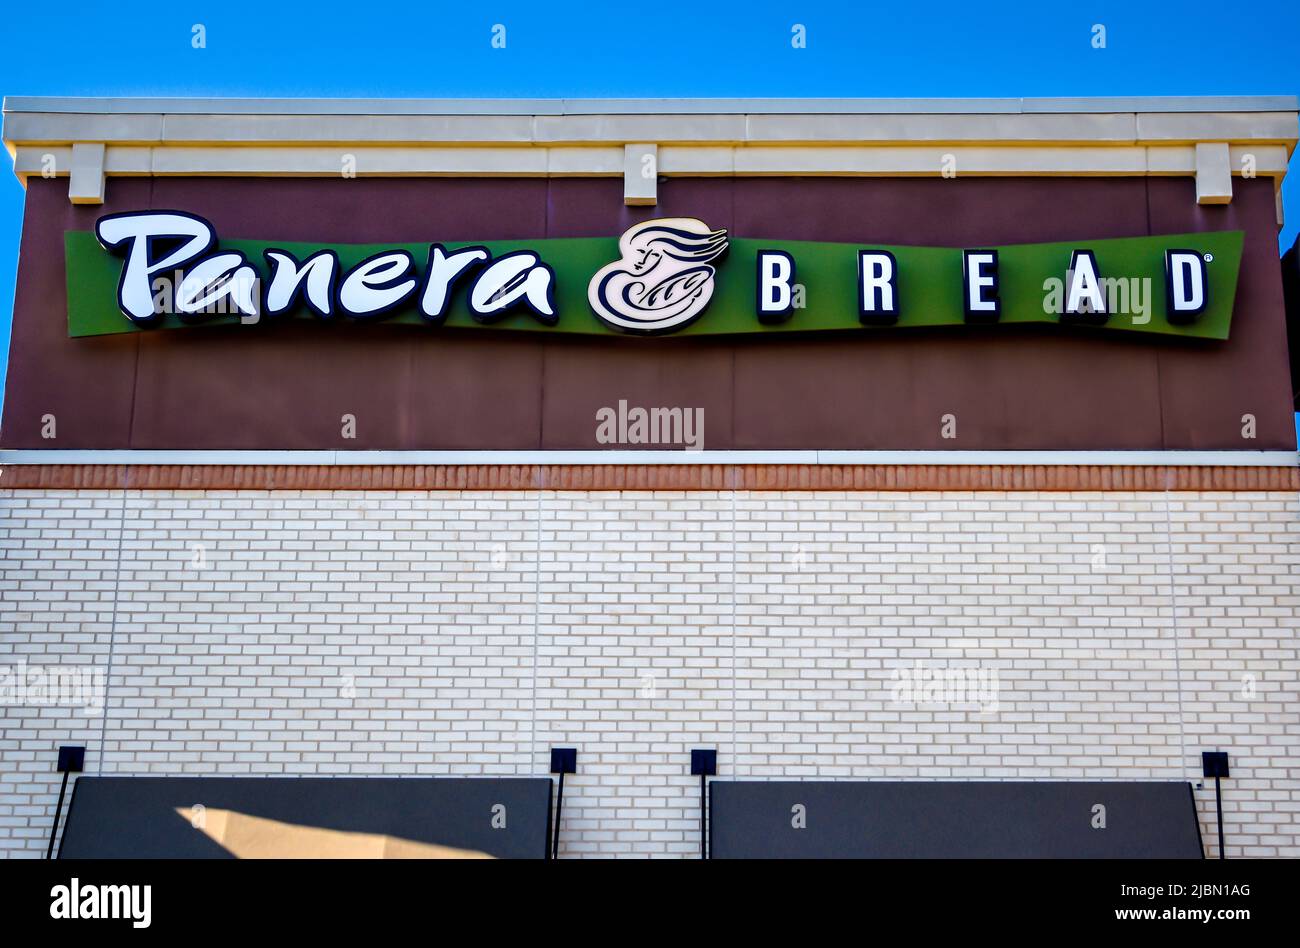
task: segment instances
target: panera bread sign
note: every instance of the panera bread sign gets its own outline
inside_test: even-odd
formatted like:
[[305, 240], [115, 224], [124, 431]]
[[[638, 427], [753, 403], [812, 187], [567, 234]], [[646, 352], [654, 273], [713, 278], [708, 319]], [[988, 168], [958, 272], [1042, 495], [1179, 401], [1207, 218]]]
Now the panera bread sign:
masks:
[[619, 237], [406, 245], [315, 244], [220, 238], [211, 222], [180, 210], [116, 213], [99, 218], [95, 231], [65, 234], [70, 335], [84, 336], [199, 325], [262, 326], [285, 319], [422, 324], [426, 326], [585, 334], [720, 335], [1028, 323], [1046, 323], [1216, 339], [1227, 339], [1244, 236], [1238, 231], [973, 248], [938, 248], [736, 238], [693, 217], [658, 219], [636, 224]]

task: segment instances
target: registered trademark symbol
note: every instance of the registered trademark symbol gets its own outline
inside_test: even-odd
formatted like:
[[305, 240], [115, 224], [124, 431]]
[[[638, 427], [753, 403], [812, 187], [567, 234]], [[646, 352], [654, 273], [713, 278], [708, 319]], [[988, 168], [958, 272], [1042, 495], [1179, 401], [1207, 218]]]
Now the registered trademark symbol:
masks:
[[1213, 255], [1210, 253], [1206, 253], [1203, 258], [1207, 263], [1213, 261]]

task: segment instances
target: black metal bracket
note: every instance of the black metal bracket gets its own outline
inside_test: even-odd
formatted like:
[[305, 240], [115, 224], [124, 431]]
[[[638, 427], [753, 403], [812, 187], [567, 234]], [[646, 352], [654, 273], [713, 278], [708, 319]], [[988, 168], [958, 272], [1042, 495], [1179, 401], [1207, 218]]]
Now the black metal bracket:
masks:
[[576, 773], [577, 748], [552, 748], [550, 759], [550, 773], [559, 775], [555, 818], [551, 854], [552, 859], [558, 859], [558, 846], [562, 809], [564, 778], [565, 773]]
[[709, 828], [707, 808], [707, 777], [717, 775], [717, 749], [691, 749], [691, 775], [700, 775], [700, 843], [701, 859], [709, 858], [707, 845], [709, 837]]
[[70, 773], [81, 773], [84, 767], [85, 750], [84, 746], [63, 745], [59, 749], [57, 763], [57, 771], [63, 774], [62, 782], [55, 813], [46, 858], [52, 860], [61, 817], [61, 812], [66, 793]]
[[1229, 758], [1227, 752], [1207, 752], [1202, 752], [1203, 774], [1205, 778], [1213, 777], [1215, 781], [1215, 789], [1219, 847], [1219, 859], [1225, 859], [1223, 817], [1221, 787], [1221, 779], [1230, 776], [1229, 765]]

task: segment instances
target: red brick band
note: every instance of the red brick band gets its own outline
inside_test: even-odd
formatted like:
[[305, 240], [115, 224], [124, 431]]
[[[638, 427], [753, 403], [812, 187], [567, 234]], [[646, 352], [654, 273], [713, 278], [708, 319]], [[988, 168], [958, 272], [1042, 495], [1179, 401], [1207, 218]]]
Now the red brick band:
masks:
[[1233, 491], [1300, 490], [1300, 468], [1248, 466], [947, 465], [799, 465], [795, 464], [603, 465], [96, 465], [22, 464], [0, 468], [0, 489], [366, 490], [738, 490], [1007, 491]]

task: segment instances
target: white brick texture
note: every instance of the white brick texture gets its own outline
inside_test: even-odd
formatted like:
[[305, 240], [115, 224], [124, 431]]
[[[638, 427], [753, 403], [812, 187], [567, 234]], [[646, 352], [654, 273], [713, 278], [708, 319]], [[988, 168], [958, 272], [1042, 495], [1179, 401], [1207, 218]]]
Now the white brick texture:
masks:
[[[560, 856], [697, 856], [699, 783], [687, 773], [691, 747], [718, 747], [721, 777], [854, 779], [1199, 779], [1201, 750], [1228, 749], [1234, 776], [1224, 784], [1228, 856], [1300, 856], [1300, 714], [1296, 634], [1300, 615], [1300, 497], [1287, 493], [520, 492], [66, 491], [0, 490], [0, 666], [100, 668], [108, 685], [103, 713], [8, 696], [0, 706], [0, 855], [43, 856], [58, 790], [54, 753], [61, 743], [85, 743], [89, 774], [544, 775], [550, 746], [579, 747], [579, 772], [566, 780]], [[971, 695], [919, 702], [897, 700], [901, 672], [925, 667], [996, 675], [996, 708]], [[1212, 787], [1195, 790], [1208, 855], [1217, 856]]]

